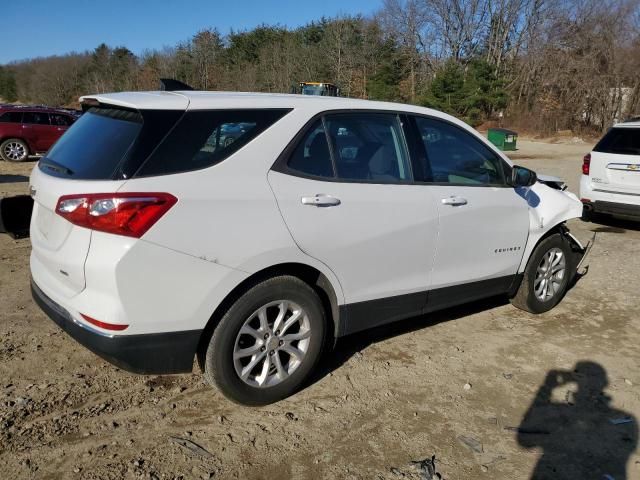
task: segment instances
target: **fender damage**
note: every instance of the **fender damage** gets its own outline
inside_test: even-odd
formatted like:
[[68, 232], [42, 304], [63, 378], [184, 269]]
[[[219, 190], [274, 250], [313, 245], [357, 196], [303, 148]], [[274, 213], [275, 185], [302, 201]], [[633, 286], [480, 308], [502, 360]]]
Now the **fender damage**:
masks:
[[518, 189], [521, 196], [526, 199], [529, 206], [529, 234], [525, 250], [518, 272], [522, 273], [533, 250], [540, 240], [550, 231], [555, 228], [559, 228], [560, 232], [567, 237], [574, 247], [574, 251], [580, 256], [582, 264], [589, 247], [584, 247], [569, 231], [564, 222], [574, 218], [581, 218], [583, 207], [577, 196], [569, 191], [553, 188], [541, 182], [537, 182], [530, 187]]

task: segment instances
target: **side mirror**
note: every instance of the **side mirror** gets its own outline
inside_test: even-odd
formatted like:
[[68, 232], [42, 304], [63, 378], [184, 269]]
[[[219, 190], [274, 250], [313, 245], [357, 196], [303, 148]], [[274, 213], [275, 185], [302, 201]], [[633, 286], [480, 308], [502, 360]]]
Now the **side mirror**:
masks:
[[537, 182], [537, 176], [535, 172], [522, 166], [514, 165], [512, 169], [511, 180], [511, 186], [516, 187], [526, 187], [531, 186]]

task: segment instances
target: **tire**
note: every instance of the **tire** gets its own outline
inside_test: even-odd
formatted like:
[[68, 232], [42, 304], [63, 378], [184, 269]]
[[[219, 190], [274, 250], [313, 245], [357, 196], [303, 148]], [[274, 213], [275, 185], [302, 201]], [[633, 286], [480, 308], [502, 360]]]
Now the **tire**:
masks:
[[[576, 263], [576, 258], [569, 242], [561, 234], [557, 233], [542, 240], [536, 247], [532, 253], [525, 269], [522, 281], [515, 296], [511, 299], [511, 303], [518, 308], [536, 314], [547, 312], [557, 305], [566, 293], [568, 286], [575, 275]], [[545, 266], [550, 260], [552, 264], [551, 273], [546, 273]], [[564, 261], [564, 268], [561, 276], [559, 268]], [[539, 276], [550, 275], [546, 279]], [[554, 273], [554, 269], [559, 271]]]
[[28, 157], [29, 153], [29, 149], [26, 143], [22, 140], [13, 138], [15, 139], [6, 139], [0, 146], [0, 156], [4, 161], [18, 162], [25, 161]]
[[[208, 382], [216, 387], [229, 399], [243, 405], [265, 405], [276, 402], [293, 394], [302, 386], [320, 359], [325, 337], [326, 323], [324, 310], [320, 298], [308, 284], [294, 276], [279, 276], [264, 281], [252, 287], [231, 306], [215, 329], [206, 350], [204, 361], [204, 375]], [[276, 324], [281, 311], [285, 312], [282, 323]]]

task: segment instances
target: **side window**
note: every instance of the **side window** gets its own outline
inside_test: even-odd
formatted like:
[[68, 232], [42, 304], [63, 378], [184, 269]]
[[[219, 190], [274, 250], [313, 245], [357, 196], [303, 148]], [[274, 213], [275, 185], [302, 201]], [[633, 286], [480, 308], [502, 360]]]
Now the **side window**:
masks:
[[71, 119], [68, 116], [60, 114], [50, 114], [52, 126], [53, 125], [58, 126], [62, 126], [62, 127], [71, 125], [72, 123]]
[[0, 122], [3, 123], [22, 123], [22, 112], [12, 111], [10, 112], [6, 112], [0, 116]]
[[44, 112], [24, 112], [23, 119], [23, 123], [27, 124], [50, 125], [49, 118], [49, 114]]
[[49, 125], [49, 114], [44, 112], [24, 112], [24, 116], [22, 118], [22, 123], [28, 123], [38, 125]]
[[221, 162], [251, 141], [285, 115], [290, 110], [278, 109], [268, 110], [195, 110], [187, 112], [165, 139], [142, 166], [136, 176], [143, 176], [169, 174], [190, 171], [209, 167]]
[[412, 177], [409, 161], [400, 121], [397, 115], [380, 113], [355, 113], [353, 114], [332, 114], [325, 116], [325, 122], [332, 146], [337, 176], [339, 179], [378, 183], [389, 183], [410, 181]]
[[329, 147], [325, 130], [323, 125], [322, 120], [318, 120], [309, 130], [296, 147], [287, 164], [288, 168], [308, 175], [331, 178], [335, 177]]
[[230, 146], [236, 141], [240, 140], [247, 135], [257, 126], [256, 122], [232, 122], [228, 123], [223, 123], [214, 129], [200, 150], [200, 153], [204, 153], [206, 154], [218, 152]]
[[423, 166], [423, 177], [427, 182], [476, 185], [505, 185], [502, 160], [486, 146], [470, 134], [462, 129], [443, 121], [422, 117], [415, 117], [419, 137], [424, 145], [428, 159]]

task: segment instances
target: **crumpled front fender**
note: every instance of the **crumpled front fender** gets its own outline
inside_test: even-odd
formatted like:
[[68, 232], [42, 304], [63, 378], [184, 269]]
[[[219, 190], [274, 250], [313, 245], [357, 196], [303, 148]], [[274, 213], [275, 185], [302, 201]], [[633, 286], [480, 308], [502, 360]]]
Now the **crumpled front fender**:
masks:
[[555, 189], [541, 183], [536, 183], [532, 186], [518, 189], [521, 196], [526, 199], [529, 206], [529, 234], [525, 250], [518, 272], [523, 272], [533, 250], [540, 240], [553, 228], [572, 218], [581, 218], [583, 209], [582, 204], [576, 195], [568, 191], [563, 191]]

